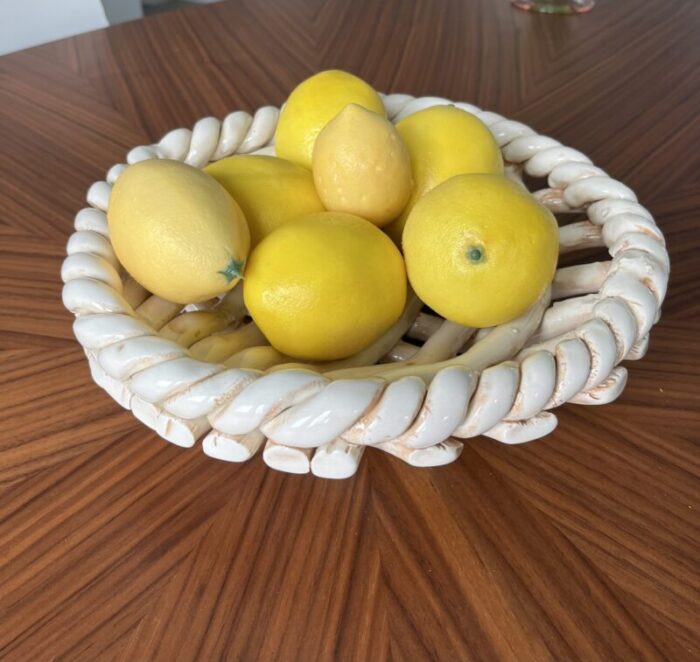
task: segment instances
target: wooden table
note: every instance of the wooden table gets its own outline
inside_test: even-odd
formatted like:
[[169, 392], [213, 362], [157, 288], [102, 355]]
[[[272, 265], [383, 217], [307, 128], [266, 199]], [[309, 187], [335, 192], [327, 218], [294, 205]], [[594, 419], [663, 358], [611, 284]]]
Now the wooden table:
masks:
[[[700, 303], [700, 161], [700, 4], [696, 1], [600, 0], [593, 13], [568, 19], [513, 11], [506, 0], [374, 1], [246, 0], [168, 13], [0, 58], [0, 404], [5, 431], [0, 439], [0, 657], [4, 662], [56, 660], [277, 660], [285, 661], [476, 660], [487, 662], [698, 660], [698, 643]], [[672, 258], [672, 279], [663, 315], [644, 360], [631, 364], [628, 388], [617, 402], [601, 409], [567, 405], [551, 438], [511, 448], [483, 438], [470, 441], [457, 464], [434, 470], [415, 470], [388, 456], [370, 452], [353, 480], [335, 482], [270, 472], [259, 457], [243, 465], [221, 463], [161, 441], [94, 386], [60, 298], [59, 268], [74, 214], [83, 204], [85, 189], [131, 148], [204, 116], [282, 102], [290, 88], [313, 71], [337, 66], [360, 74], [380, 90], [442, 95], [471, 102], [516, 118], [581, 150], [636, 191], [665, 231]]]

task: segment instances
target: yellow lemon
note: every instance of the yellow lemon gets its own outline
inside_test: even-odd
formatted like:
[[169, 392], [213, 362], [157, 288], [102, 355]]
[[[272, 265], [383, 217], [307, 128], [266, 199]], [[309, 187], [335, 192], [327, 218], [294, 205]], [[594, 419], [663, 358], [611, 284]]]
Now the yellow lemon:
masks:
[[131, 165], [120, 175], [110, 195], [108, 214], [110, 239], [119, 261], [136, 280], [148, 290], [167, 300], [179, 303], [203, 301], [232, 288], [241, 276], [249, 248], [250, 237], [243, 212], [226, 190], [212, 178], [197, 168], [172, 160], [148, 160]]
[[205, 168], [205, 172], [214, 177], [231, 195], [241, 207], [245, 215], [251, 235], [251, 247], [256, 246], [262, 239], [279, 226], [299, 216], [325, 210], [316, 192], [311, 173], [308, 169], [285, 159], [269, 156], [247, 155], [236, 155], [213, 163]]
[[313, 147], [317, 136], [326, 124], [348, 104], [355, 103], [375, 112], [385, 115], [385, 110], [381, 99], [374, 89], [361, 79], [349, 73], [337, 70], [327, 70], [314, 75], [302, 82], [293, 90], [280, 113], [275, 138], [275, 146], [277, 155], [311, 168]]
[[307, 360], [331, 360], [347, 357], [365, 348], [389, 328], [401, 315], [406, 299], [406, 278], [403, 260], [398, 250], [388, 237], [371, 223], [354, 215], [332, 212], [323, 212], [305, 216], [282, 226], [265, 238], [251, 254], [244, 282], [244, 301], [252, 317], [271, 344], [285, 355]]
[[418, 296], [430, 307], [447, 319], [466, 326], [487, 327], [504, 323], [524, 313], [541, 295], [554, 276], [558, 254], [558, 227], [552, 213], [536, 201], [524, 188], [502, 176], [486, 174], [457, 175], [433, 189], [418, 201], [409, 215], [403, 234], [403, 247], [409, 279]]
[[402, 214], [387, 230], [394, 240], [400, 242], [405, 221], [414, 204], [426, 193], [439, 184], [458, 174], [479, 173], [503, 174], [503, 161], [499, 147], [486, 125], [475, 116], [452, 105], [431, 106], [397, 122], [396, 128], [410, 154], [414, 181], [413, 194]]
[[393, 124], [384, 117], [355, 104], [349, 104], [333, 119], [325, 127], [317, 137], [313, 152], [313, 178], [320, 198], [328, 210], [357, 214], [380, 227], [397, 217], [406, 204], [411, 193], [412, 179], [410, 157]]

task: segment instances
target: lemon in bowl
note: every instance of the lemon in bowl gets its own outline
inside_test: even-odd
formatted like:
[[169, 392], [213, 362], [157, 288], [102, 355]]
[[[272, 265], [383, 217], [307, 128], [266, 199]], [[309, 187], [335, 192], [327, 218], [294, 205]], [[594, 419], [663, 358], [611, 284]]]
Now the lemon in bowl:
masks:
[[452, 105], [430, 106], [397, 122], [396, 129], [410, 155], [414, 185], [411, 197], [400, 216], [388, 226], [387, 232], [399, 244], [408, 213], [421, 197], [438, 185], [456, 175], [474, 173], [503, 174], [504, 166], [499, 146], [487, 126], [475, 116]]
[[416, 293], [428, 306], [447, 319], [470, 327], [490, 327], [510, 321], [523, 313], [535, 303], [553, 279], [558, 257], [558, 227], [553, 214], [534, 199], [526, 189], [503, 176], [487, 174], [469, 174], [452, 177], [423, 196], [410, 211], [403, 233], [403, 248], [409, 280]]
[[292, 91], [280, 113], [275, 136], [275, 147], [277, 156], [291, 160], [310, 169], [314, 144], [318, 135], [328, 122], [336, 116], [346, 105], [354, 103], [374, 112], [386, 115], [382, 100], [376, 91], [366, 82], [350, 73], [338, 70], [328, 70], [315, 74], [301, 83]]
[[316, 140], [313, 152], [312, 168], [314, 181], [319, 196], [328, 210], [354, 213], [382, 227], [397, 217], [408, 201], [412, 188], [411, 162], [409, 154], [393, 124], [384, 117], [355, 104], [349, 104], [322, 129]]
[[239, 205], [221, 185], [199, 169], [177, 161], [152, 159], [130, 165], [118, 178], [111, 193], [108, 214], [110, 240], [120, 262], [135, 279], [149, 291], [169, 301], [185, 304], [203, 301], [232, 289], [242, 276], [250, 244], [250, 235], [244, 215]]
[[285, 355], [305, 360], [324, 361], [348, 357], [369, 345], [397, 321], [405, 305], [407, 290], [404, 262], [398, 249], [384, 233], [368, 221], [350, 214], [330, 212], [307, 215], [282, 226], [265, 238], [251, 254], [244, 282], [244, 301], [253, 319], [272, 345]]
[[300, 216], [311, 213], [324, 211], [324, 207], [316, 191], [311, 173], [307, 168], [288, 160], [271, 156], [257, 155], [235, 155], [209, 164], [204, 170], [221, 184], [239, 204], [245, 215], [251, 235], [251, 248], [256, 246], [263, 238], [282, 225]]

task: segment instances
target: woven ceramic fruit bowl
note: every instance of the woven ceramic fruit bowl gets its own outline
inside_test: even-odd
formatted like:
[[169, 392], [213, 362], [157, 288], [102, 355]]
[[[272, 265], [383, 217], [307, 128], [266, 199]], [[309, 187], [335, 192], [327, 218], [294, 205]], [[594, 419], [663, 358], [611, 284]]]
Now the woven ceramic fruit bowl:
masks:
[[[585, 155], [516, 122], [466, 103], [454, 105], [480, 118], [490, 129], [502, 151], [508, 176], [519, 181], [548, 181], [531, 194], [560, 218], [559, 255], [605, 247], [610, 259], [560, 267], [544, 296], [522, 316], [504, 325], [476, 332], [425, 311], [421, 301], [411, 296], [399, 321], [369, 347], [321, 372], [300, 368], [257, 370], [196, 360], [188, 350], [196, 336], [238, 327], [246, 334], [246, 313], [238, 287], [225, 297], [194, 305], [173, 304], [143, 289], [120, 265], [111, 246], [106, 216], [112, 187], [127, 165], [116, 165], [87, 191], [88, 206], [77, 214], [62, 270], [64, 304], [75, 316], [74, 331], [87, 356], [94, 381], [162, 438], [186, 448], [200, 440], [207, 456], [240, 463], [261, 450], [265, 463], [278, 470], [338, 479], [353, 475], [367, 446], [387, 452], [416, 467], [439, 466], [456, 460], [466, 439], [484, 435], [501, 443], [518, 444], [539, 438], [555, 430], [558, 417], [551, 411], [562, 404], [597, 405], [613, 401], [624, 388], [628, 371], [619, 363], [643, 357], [666, 290], [670, 263], [661, 231], [630, 189], [591, 163]], [[175, 159], [200, 168], [234, 153], [274, 154], [273, 140], [279, 110], [264, 106], [253, 115], [236, 111], [222, 120], [202, 118], [192, 129], [175, 129], [154, 145], [136, 147], [126, 156], [129, 164], [148, 159]], [[383, 97], [388, 116], [394, 122], [429, 106], [454, 103], [441, 98], [392, 94]]]

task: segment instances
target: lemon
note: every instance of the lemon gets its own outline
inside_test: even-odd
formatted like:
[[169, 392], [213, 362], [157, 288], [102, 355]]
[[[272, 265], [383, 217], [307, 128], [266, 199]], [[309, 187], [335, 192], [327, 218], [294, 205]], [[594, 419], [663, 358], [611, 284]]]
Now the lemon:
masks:
[[246, 155], [236, 155], [213, 163], [206, 167], [205, 172], [214, 177], [231, 195], [241, 207], [245, 215], [251, 235], [251, 247], [257, 245], [262, 239], [279, 226], [299, 216], [325, 210], [316, 192], [311, 173], [308, 169], [287, 160], [270, 156]]
[[554, 276], [558, 253], [558, 227], [552, 213], [537, 202], [524, 188], [502, 176], [486, 174], [457, 175], [433, 189], [418, 201], [409, 215], [403, 234], [403, 247], [409, 279], [418, 296], [430, 307], [447, 319], [466, 326], [487, 327], [504, 323], [524, 313], [541, 295]]
[[240, 278], [249, 248], [249, 233], [243, 212], [226, 190], [210, 176], [191, 166], [172, 160], [147, 160], [129, 166], [116, 181], [110, 196], [108, 215], [110, 239], [119, 261], [136, 280], [149, 291], [169, 301], [184, 303], [203, 301], [232, 288]]
[[500, 150], [488, 127], [475, 116], [452, 105], [431, 106], [413, 114], [396, 123], [396, 128], [408, 150], [411, 158], [414, 183], [413, 193], [402, 215], [386, 229], [395, 241], [400, 242], [405, 221], [414, 204], [426, 193], [439, 184], [458, 174], [479, 173], [502, 174], [503, 162]]
[[411, 193], [412, 181], [410, 156], [392, 123], [382, 116], [355, 104], [349, 104], [323, 128], [316, 140], [313, 152], [313, 178], [320, 198], [328, 210], [354, 213], [381, 227], [396, 218], [406, 204]]
[[371, 86], [356, 76], [339, 70], [327, 70], [314, 75], [302, 82], [293, 90], [280, 113], [275, 138], [276, 154], [311, 169], [313, 147], [317, 136], [326, 124], [348, 104], [355, 103], [375, 112], [385, 115], [385, 110], [381, 99]]
[[244, 283], [244, 301], [252, 317], [271, 344], [285, 355], [307, 360], [329, 360], [347, 357], [363, 349], [389, 328], [401, 315], [406, 299], [406, 278], [403, 260], [398, 250], [388, 237], [371, 223], [354, 215], [332, 212], [323, 212], [308, 215], [282, 226], [265, 238], [251, 254]]

